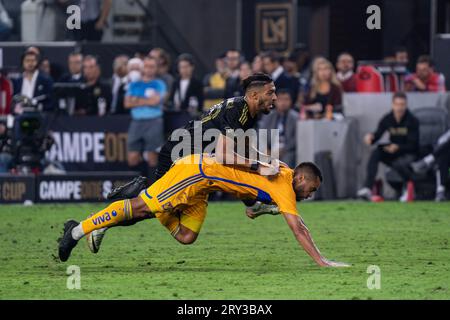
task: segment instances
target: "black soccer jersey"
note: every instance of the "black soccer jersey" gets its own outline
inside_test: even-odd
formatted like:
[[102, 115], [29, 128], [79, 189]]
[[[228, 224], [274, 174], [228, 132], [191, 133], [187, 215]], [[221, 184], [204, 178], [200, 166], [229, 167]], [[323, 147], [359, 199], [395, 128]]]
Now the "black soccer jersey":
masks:
[[[256, 127], [257, 117], [252, 117], [247, 104], [243, 97], [234, 97], [226, 100], [212, 107], [207, 111], [203, 113], [200, 119], [196, 121], [192, 120], [185, 126], [183, 131], [190, 136], [191, 153], [201, 153], [217, 137], [210, 139], [204, 135], [207, 130], [212, 129], [219, 130], [222, 134], [226, 135], [226, 131], [230, 129], [235, 130], [240, 129], [245, 130]], [[158, 166], [156, 174], [158, 178], [162, 176], [168, 170], [172, 164], [172, 152], [175, 146], [179, 144], [182, 136], [186, 138], [182, 131], [175, 130], [161, 149], [159, 156]], [[194, 135], [195, 132], [201, 132], [201, 145], [197, 145]], [[179, 154], [176, 156], [186, 156], [186, 154]], [[199, 129], [201, 123], [201, 131]]]

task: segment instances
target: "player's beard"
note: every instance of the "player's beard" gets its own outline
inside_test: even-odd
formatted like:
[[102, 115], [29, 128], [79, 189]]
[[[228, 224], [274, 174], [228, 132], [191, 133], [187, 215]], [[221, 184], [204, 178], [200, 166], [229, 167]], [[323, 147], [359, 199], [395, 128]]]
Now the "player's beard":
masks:
[[270, 113], [270, 107], [268, 110], [265, 105], [266, 105], [265, 101], [261, 98], [259, 98], [258, 103], [258, 109], [263, 111], [261, 112], [266, 115]]
[[295, 180], [293, 180], [292, 183], [292, 187], [293, 187], [296, 198], [296, 201], [301, 201], [305, 199], [299, 194], [300, 192], [301, 191], [296, 191], [295, 186]]

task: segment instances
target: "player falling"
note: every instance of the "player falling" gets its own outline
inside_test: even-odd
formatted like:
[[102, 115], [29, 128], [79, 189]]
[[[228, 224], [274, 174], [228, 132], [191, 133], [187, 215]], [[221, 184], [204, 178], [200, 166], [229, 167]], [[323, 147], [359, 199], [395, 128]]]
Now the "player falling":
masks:
[[208, 194], [215, 191], [220, 191], [232, 194], [243, 200], [255, 199], [264, 203], [277, 205], [297, 240], [304, 249], [319, 266], [340, 267], [350, 266], [347, 264], [328, 260], [322, 256], [312, 239], [308, 229], [297, 213], [296, 202], [309, 198], [320, 187], [322, 180], [322, 175], [319, 168], [311, 162], [302, 163], [293, 170], [282, 164], [278, 175], [270, 179], [248, 170], [236, 168], [222, 163], [221, 159], [206, 154], [188, 155], [178, 160], [164, 176], [148, 188], [142, 191], [138, 197], [113, 202], [109, 206], [81, 222], [70, 220], [64, 224], [64, 233], [59, 242], [59, 257], [61, 261], [67, 261], [73, 249], [81, 238], [95, 230], [107, 227], [126, 226], [131, 222], [154, 218], [158, 219], [163, 226], [167, 228], [173, 237], [182, 244], [191, 244], [196, 240], [206, 216]]

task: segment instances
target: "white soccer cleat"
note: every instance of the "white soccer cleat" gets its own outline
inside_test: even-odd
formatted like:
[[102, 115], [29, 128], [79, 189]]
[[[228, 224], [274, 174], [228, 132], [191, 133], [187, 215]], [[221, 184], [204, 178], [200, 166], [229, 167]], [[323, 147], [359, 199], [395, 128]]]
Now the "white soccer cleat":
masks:
[[246, 213], [249, 218], [253, 219], [261, 215], [265, 214], [276, 215], [280, 214], [278, 206], [274, 205], [265, 204], [259, 201], [257, 201], [253, 206], [247, 207]]
[[361, 189], [357, 192], [357, 197], [361, 199], [368, 200], [366, 201], [371, 201], [372, 193], [370, 189], [366, 187]]
[[90, 250], [92, 253], [96, 253], [99, 251], [101, 243], [103, 239], [108, 228], [106, 227], [97, 230], [95, 230], [88, 234], [86, 238], [87, 240], [88, 246]]

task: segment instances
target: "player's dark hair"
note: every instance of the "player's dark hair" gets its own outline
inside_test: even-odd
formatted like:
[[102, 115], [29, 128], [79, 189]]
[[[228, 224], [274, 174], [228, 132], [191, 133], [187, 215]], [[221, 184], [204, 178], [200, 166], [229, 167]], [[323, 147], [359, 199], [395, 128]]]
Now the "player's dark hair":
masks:
[[407, 97], [405, 93], [400, 91], [396, 92], [395, 92], [392, 97], [392, 101], [393, 101], [397, 98], [398, 98], [402, 99], [407, 100]]
[[242, 87], [244, 90], [244, 92], [246, 92], [250, 89], [256, 87], [261, 87], [265, 85], [265, 84], [272, 83], [273, 81], [271, 77], [266, 74], [262, 73], [256, 73], [246, 78], [242, 81]]
[[318, 177], [321, 183], [323, 180], [323, 178], [322, 173], [318, 166], [311, 162], [302, 162], [304, 163], [300, 163], [294, 170], [294, 173], [295, 175], [299, 173], [300, 172], [305, 172], [310, 174], [314, 176], [314, 177]]

